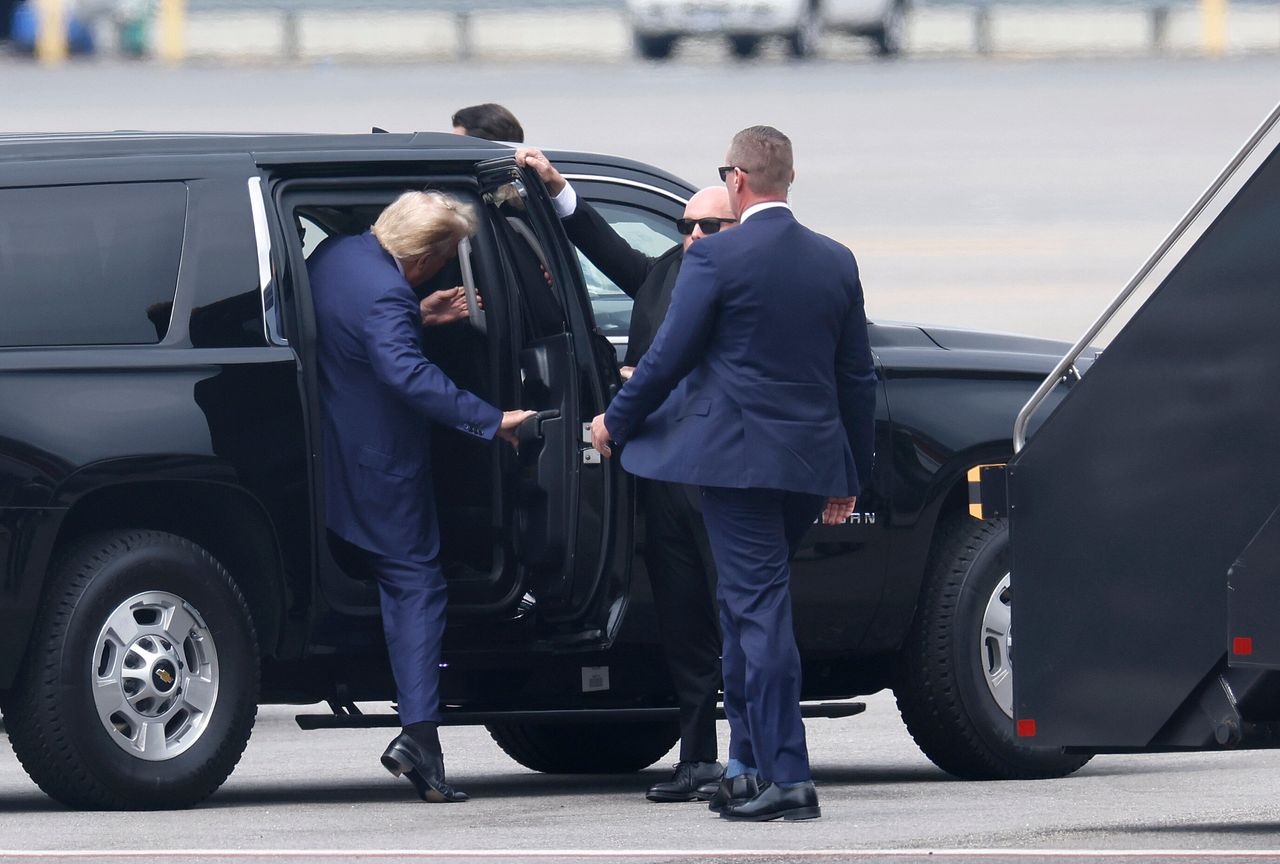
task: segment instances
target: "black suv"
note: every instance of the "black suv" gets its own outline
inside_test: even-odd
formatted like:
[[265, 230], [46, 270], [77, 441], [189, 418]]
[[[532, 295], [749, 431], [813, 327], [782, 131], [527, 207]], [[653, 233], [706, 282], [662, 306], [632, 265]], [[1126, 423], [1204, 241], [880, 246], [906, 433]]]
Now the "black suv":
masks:
[[[525, 766], [551, 772], [634, 771], [662, 757], [676, 740], [675, 704], [655, 632], [629, 477], [586, 444], [586, 427], [620, 385], [616, 364], [629, 321], [629, 300], [569, 246], [537, 177], [516, 167], [510, 148], [451, 135], [274, 136], [113, 134], [0, 138], [0, 575], [0, 694], [10, 740], [25, 769], [48, 794], [75, 807], [176, 807], [198, 802], [222, 784], [244, 750], [259, 703], [328, 703], [332, 713], [299, 717], [302, 727], [395, 725], [394, 714], [361, 714], [355, 703], [393, 697], [375, 586], [350, 574], [323, 531], [314, 331], [304, 260], [327, 235], [360, 232], [405, 188], [443, 188], [476, 204], [482, 225], [446, 281], [483, 294], [483, 313], [427, 333], [428, 354], [459, 384], [500, 407], [537, 409], [518, 454], [440, 429], [431, 448], [451, 602], [442, 685], [446, 723], [484, 723], [500, 746]], [[875, 477], [846, 526], [815, 526], [794, 566], [795, 615], [809, 716], [854, 713], [846, 698], [892, 686], [914, 737], [939, 766], [966, 777], [1025, 777], [1067, 774], [1087, 758], [1018, 745], [1012, 725], [1005, 523], [969, 515], [967, 472], [1008, 458], [1012, 418], [1066, 346], [1036, 340], [878, 323], [869, 328], [881, 375]], [[674, 224], [692, 187], [662, 171], [623, 159], [555, 152], [559, 167], [633, 245], [656, 254], [678, 240]]]

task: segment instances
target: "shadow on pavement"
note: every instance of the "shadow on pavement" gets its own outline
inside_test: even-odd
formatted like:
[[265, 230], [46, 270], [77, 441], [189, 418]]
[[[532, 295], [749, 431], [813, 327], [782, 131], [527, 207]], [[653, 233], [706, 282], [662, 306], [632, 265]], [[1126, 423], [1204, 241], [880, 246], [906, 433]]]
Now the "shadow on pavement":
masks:
[[9, 813], [66, 812], [70, 812], [67, 808], [47, 796], [32, 784], [31, 791], [14, 794], [0, 795], [0, 814]]
[[1273, 835], [1280, 834], [1280, 821], [1272, 821], [1184, 823], [1157, 825], [1108, 825], [1101, 828], [1096, 826], [1065, 830], [1070, 833], [1091, 832], [1103, 830], [1109, 833], [1162, 835], [1163, 834], [1210, 834], [1233, 835]]
[[852, 765], [833, 767], [822, 767], [816, 766], [812, 767], [813, 780], [818, 784], [861, 785], [874, 784], [945, 783], [964, 782], [929, 764], [916, 766], [863, 765]]
[[1197, 770], [1184, 765], [1164, 767], [1148, 762], [1137, 765], [1131, 763], [1115, 764], [1090, 762], [1079, 771], [1066, 777], [1051, 780], [1007, 781], [971, 781], [953, 776], [930, 764], [915, 766], [885, 765], [863, 765], [813, 768], [813, 779], [820, 784], [862, 785], [877, 784], [1022, 782], [1071, 782], [1075, 780], [1116, 776], [1131, 776]]
[[[301, 785], [295, 779], [277, 782], [258, 782], [238, 788], [234, 784], [220, 789], [202, 808], [300, 803], [350, 803], [412, 801], [416, 799], [409, 783], [404, 780], [373, 776], [367, 781], [326, 784], [320, 780], [312, 785]], [[593, 775], [484, 775], [470, 776], [458, 771], [450, 775], [450, 781], [476, 799], [498, 799], [518, 797], [593, 796], [606, 795], [642, 795], [647, 786], [666, 774], [637, 774], [602, 777]]]
[[[378, 802], [411, 802], [417, 800], [408, 782], [371, 772], [367, 778], [326, 782], [324, 777], [301, 783], [296, 775], [274, 779], [235, 777], [197, 809], [295, 804], [352, 804]], [[642, 796], [648, 786], [669, 776], [668, 770], [650, 769], [640, 773], [614, 775], [558, 775], [526, 773], [468, 775], [465, 771], [451, 772], [450, 779], [476, 799], [500, 799], [521, 797]], [[859, 765], [814, 768], [813, 778], [821, 786], [847, 786], [966, 783], [927, 763], [919, 766]], [[1213, 823], [1198, 825], [1116, 827], [1135, 832], [1238, 832], [1259, 833], [1280, 831], [1280, 822], [1239, 824]], [[65, 808], [33, 787], [30, 792], [0, 795], [0, 813], [66, 812]], [[1129, 764], [1113, 767], [1088, 765], [1075, 779], [1154, 773], [1162, 771], [1159, 767], [1148, 769]], [[1186, 772], [1187, 766], [1167, 769]], [[1072, 777], [1052, 782], [1072, 782]]]

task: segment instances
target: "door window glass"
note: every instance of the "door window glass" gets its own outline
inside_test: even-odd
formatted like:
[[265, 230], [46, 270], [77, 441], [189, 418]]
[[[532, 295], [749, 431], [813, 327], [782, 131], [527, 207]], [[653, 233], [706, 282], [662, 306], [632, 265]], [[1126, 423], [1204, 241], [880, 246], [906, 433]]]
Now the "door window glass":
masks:
[[186, 185], [179, 183], [141, 183], [10, 189], [0, 190], [0, 325], [0, 346], [142, 344], [160, 342], [169, 327], [182, 248], [186, 205]]
[[[637, 206], [610, 201], [592, 199], [591, 203], [600, 214], [629, 245], [651, 258], [657, 258], [682, 240], [673, 221], [668, 217]], [[605, 336], [625, 338], [629, 331], [632, 301], [621, 289], [588, 260], [582, 252], [578, 250], [577, 255], [584, 277], [598, 328]]]
[[303, 250], [304, 257], [309, 258], [311, 254], [330, 234], [313, 221], [305, 216], [298, 215], [297, 219]]

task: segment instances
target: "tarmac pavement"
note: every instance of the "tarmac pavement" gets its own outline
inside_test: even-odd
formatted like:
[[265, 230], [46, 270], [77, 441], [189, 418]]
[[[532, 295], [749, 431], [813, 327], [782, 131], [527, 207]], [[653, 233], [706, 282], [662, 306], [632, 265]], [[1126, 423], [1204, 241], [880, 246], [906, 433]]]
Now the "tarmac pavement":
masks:
[[[720, 820], [697, 803], [660, 805], [642, 799], [646, 786], [666, 776], [675, 753], [644, 773], [612, 776], [550, 776], [528, 771], [507, 758], [480, 728], [447, 728], [441, 731], [451, 780], [474, 797], [464, 805], [425, 805], [415, 799], [408, 782], [393, 780], [377, 763], [388, 730], [298, 731], [292, 717], [307, 708], [264, 708], [247, 751], [231, 779], [204, 806], [180, 813], [70, 813], [32, 786], [6, 748], [0, 754], [0, 862], [21, 850], [67, 850], [98, 861], [110, 854], [148, 862], [235, 860], [530, 861], [621, 860], [636, 861], [941, 860], [994, 860], [985, 850], [1026, 851], [1021, 860], [1088, 849], [1072, 861], [1128, 850], [1175, 850], [1193, 860], [1214, 860], [1214, 849], [1251, 853], [1280, 848], [1280, 753], [1261, 751], [1222, 754], [1098, 756], [1073, 777], [1049, 781], [986, 783], [957, 781], [935, 768], [917, 750], [899, 720], [890, 694], [871, 696], [866, 713], [846, 720], [809, 720], [806, 727], [824, 816], [805, 823], [740, 824]], [[722, 750], [727, 743], [727, 725], [719, 723]], [[209, 857], [191, 855], [189, 850], [209, 850]]]

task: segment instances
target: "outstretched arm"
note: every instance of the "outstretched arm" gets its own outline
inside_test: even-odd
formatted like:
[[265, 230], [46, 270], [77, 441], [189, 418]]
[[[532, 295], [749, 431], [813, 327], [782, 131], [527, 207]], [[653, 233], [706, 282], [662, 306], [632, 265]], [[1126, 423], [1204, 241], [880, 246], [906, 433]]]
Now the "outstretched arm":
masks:
[[553, 197], [553, 203], [571, 242], [585, 254], [587, 258], [628, 295], [634, 297], [653, 267], [655, 260], [630, 246], [597, 211], [584, 200], [578, 198], [573, 188], [543, 154], [535, 148], [521, 148], [516, 155], [517, 163], [535, 170]]

